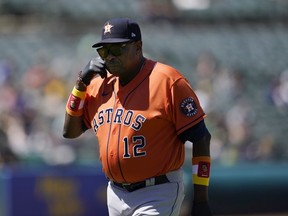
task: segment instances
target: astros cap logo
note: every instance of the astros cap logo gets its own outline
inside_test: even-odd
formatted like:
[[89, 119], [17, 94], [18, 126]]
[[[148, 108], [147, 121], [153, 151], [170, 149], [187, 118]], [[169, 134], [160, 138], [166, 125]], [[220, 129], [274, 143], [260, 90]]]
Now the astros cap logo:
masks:
[[137, 41], [141, 40], [141, 33], [139, 25], [134, 21], [128, 18], [113, 18], [112, 20], [106, 21], [101, 29], [101, 41], [98, 42], [91, 46], [95, 48], [105, 45], [103, 44], [118, 43], [124, 43], [132, 41]]
[[108, 22], [104, 27], [104, 34], [109, 33], [111, 33], [111, 28], [115, 26], [112, 25]]

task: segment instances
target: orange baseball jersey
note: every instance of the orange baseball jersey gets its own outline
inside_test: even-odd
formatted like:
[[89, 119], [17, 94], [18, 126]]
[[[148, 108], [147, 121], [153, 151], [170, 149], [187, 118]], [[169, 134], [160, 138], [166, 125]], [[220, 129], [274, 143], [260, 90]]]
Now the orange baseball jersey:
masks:
[[132, 183], [163, 174], [178, 169], [183, 165], [184, 159], [184, 146], [178, 137], [179, 134], [204, 119], [205, 115], [193, 90], [186, 79], [175, 69], [167, 65], [147, 59], [146, 60], [141, 70], [134, 79], [125, 86], [121, 86], [117, 77], [111, 75], [104, 80], [99, 77], [93, 79], [87, 91], [84, 109], [84, 121], [87, 127], [93, 129], [97, 137], [100, 151], [100, 159], [103, 166], [103, 171], [110, 180], [123, 183]]

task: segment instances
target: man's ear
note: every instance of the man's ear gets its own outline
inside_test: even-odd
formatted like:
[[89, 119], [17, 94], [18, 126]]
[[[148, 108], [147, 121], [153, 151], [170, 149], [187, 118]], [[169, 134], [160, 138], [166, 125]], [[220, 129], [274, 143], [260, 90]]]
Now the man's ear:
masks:
[[137, 51], [141, 51], [142, 53], [142, 41], [137, 41], [136, 43]]

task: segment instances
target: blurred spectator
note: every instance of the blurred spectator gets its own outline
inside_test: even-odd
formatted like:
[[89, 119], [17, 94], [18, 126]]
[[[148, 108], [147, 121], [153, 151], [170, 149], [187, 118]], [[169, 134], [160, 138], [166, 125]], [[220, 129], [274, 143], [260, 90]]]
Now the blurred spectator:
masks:
[[221, 66], [212, 52], [207, 51], [200, 54], [197, 61], [196, 68], [196, 91], [202, 104], [202, 105], [209, 116], [208, 120], [213, 128], [212, 131], [213, 134], [211, 142], [211, 153], [214, 160], [218, 160], [224, 164], [235, 164], [241, 156], [241, 148], [248, 143], [251, 138], [250, 134], [251, 124], [254, 114], [248, 98], [244, 94], [243, 78], [241, 73], [236, 70], [230, 70], [227, 68]]
[[166, 21], [168, 20], [173, 21], [177, 19], [180, 13], [180, 12], [170, 0], [146, 0], [144, 1], [140, 0], [139, 3], [139, 11], [144, 18], [150, 21], [160, 20], [164, 20]]
[[12, 78], [12, 63], [7, 59], [0, 59], [0, 85], [4, 85], [4, 84], [9, 82]]
[[227, 158], [224, 157], [221, 162], [229, 164], [234, 164], [241, 160], [243, 157], [242, 149], [251, 144], [253, 138], [251, 133], [254, 120], [254, 112], [252, 108], [247, 99], [241, 98], [240, 100], [236, 100], [235, 102], [228, 111], [225, 116], [225, 123], [227, 131], [227, 149], [233, 157]]
[[10, 148], [10, 145], [9, 147], [7, 136], [4, 131], [0, 128], [0, 168], [6, 165], [11, 165], [15, 164], [19, 162], [19, 160], [18, 158]]
[[288, 70], [284, 70], [276, 79], [271, 82], [270, 87], [268, 94], [268, 95], [272, 102], [277, 108], [287, 110], [288, 106]]
[[245, 152], [242, 152], [242, 155], [245, 160], [254, 161], [268, 161], [277, 160], [277, 153], [278, 149], [277, 149], [275, 140], [272, 134], [266, 134], [268, 135], [264, 135], [259, 141], [252, 142], [245, 150]]
[[218, 63], [216, 59], [216, 58], [212, 52], [206, 51], [207, 52], [200, 53], [197, 59], [195, 71], [196, 73], [196, 81], [195, 90], [197, 94], [204, 110], [209, 113], [209, 112], [213, 110], [211, 102], [211, 98], [213, 93], [213, 82], [218, 72]]

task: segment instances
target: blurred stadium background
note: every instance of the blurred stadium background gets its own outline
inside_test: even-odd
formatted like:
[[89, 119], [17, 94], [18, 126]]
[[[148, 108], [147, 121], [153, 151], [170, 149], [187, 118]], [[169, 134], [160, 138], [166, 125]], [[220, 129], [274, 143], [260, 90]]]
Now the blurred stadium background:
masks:
[[[66, 101], [79, 71], [96, 53], [90, 46], [100, 38], [100, 29], [104, 21], [112, 17], [126, 16], [136, 19], [142, 28], [144, 51], [146, 56], [169, 64], [180, 70], [191, 83], [208, 115], [206, 122], [212, 134], [211, 151], [213, 162], [210, 195], [212, 209], [216, 215], [288, 215], [288, 144], [288, 1], [284, 0], [123, 0], [85, 0], [0, 0], [0, 164], [0, 216], [58, 216], [105, 215], [94, 209], [86, 210], [92, 205], [95, 198], [105, 207], [105, 192], [96, 193], [97, 189], [93, 182], [98, 179], [106, 187], [99, 168], [97, 145], [93, 133], [88, 133], [75, 140], [66, 140], [62, 138], [62, 128]], [[190, 174], [191, 144], [187, 143], [187, 160], [185, 164], [187, 189], [187, 196], [184, 203], [182, 215], [188, 215], [192, 193]], [[80, 192], [71, 200], [64, 196], [74, 197], [70, 194], [79, 187]]]

